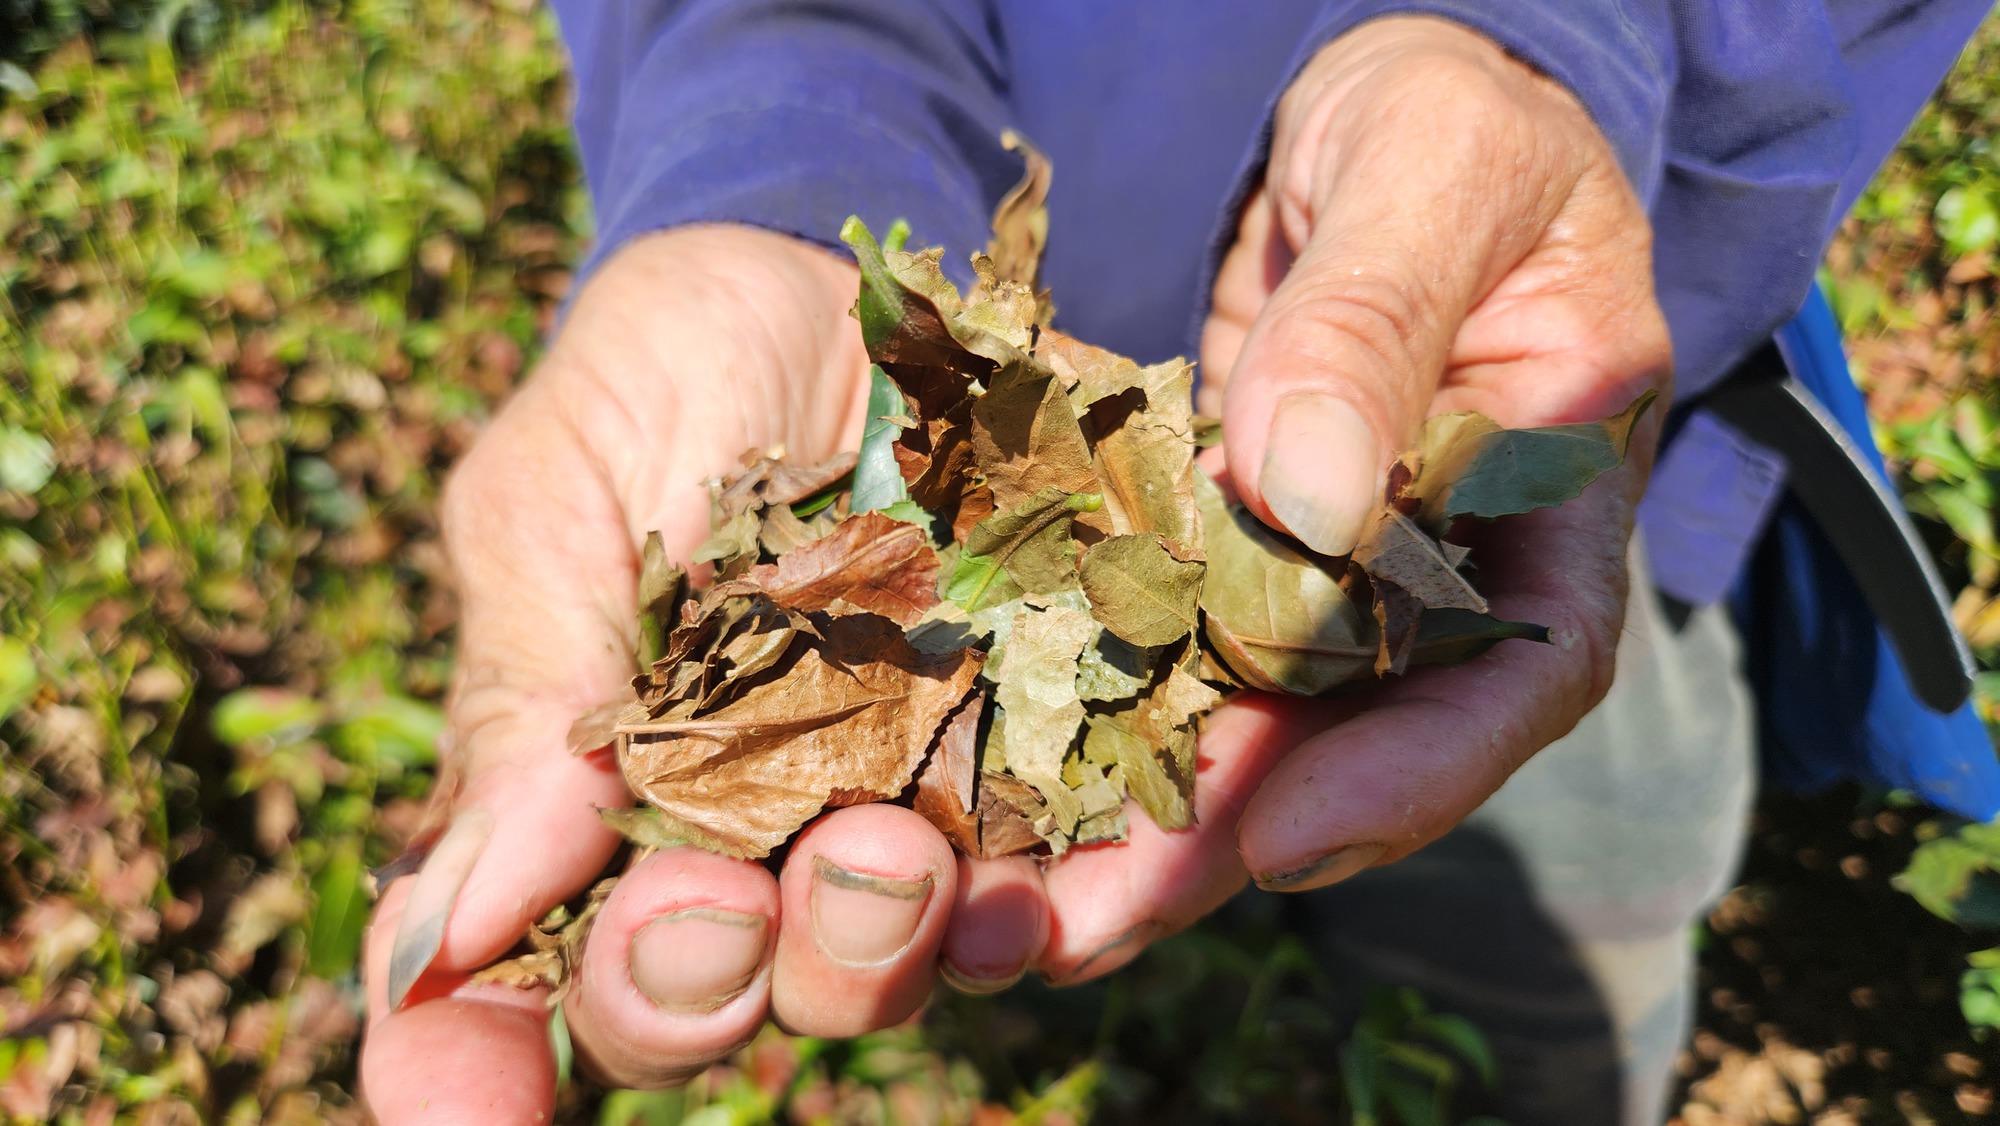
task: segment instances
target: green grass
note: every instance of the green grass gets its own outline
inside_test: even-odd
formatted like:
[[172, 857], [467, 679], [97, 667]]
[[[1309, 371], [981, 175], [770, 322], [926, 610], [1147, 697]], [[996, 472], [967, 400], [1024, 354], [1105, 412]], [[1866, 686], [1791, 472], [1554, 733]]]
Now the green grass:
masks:
[[[337, 5], [0, 0], [0, 590], [0, 1121], [350, 1121], [363, 871], [397, 851], [429, 789], [452, 655], [453, 602], [434, 527], [438, 479], [531, 362], [589, 228], [565, 120], [560, 51], [547, 14], [512, 0], [363, 0]], [[682, 1092], [566, 1097], [571, 1115], [643, 1123], [909, 1120], [1070, 1122], [1178, 1115], [1220, 1121], [1367, 1121], [1370, 1090], [1390, 1121], [1419, 1126], [1433, 1085], [1479, 1086], [1459, 1031], [1399, 997], [1380, 997], [1357, 1034], [1333, 1022], [1327, 984], [1273, 917], [1239, 910], [1217, 925], [1168, 941], [1115, 981], [1058, 993], [1029, 987], [1000, 1001], [945, 1000], [925, 1023], [838, 1044], [768, 1035]], [[2000, 167], [1986, 147], [2000, 106], [2000, 39], [1992, 33], [1849, 226], [1829, 275], [1917, 505], [1957, 533], [1946, 562], [1969, 590], [1960, 607], [1989, 667], [2000, 657], [2000, 552], [1992, 525], [1999, 332], [1990, 318], [1994, 282], [1961, 264], [1995, 252], [1983, 209], [2000, 196]], [[1902, 350], [1919, 338], [1957, 364], [1916, 379]]]

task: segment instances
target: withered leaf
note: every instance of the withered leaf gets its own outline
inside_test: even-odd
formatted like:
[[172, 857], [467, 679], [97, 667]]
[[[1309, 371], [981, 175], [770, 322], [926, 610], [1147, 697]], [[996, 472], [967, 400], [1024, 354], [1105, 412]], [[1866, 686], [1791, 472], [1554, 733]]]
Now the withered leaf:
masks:
[[1485, 599], [1470, 585], [1441, 544], [1394, 507], [1382, 508], [1351, 556], [1373, 579], [1396, 585], [1426, 608], [1458, 608], [1484, 613], [1489, 609]]
[[1421, 442], [1421, 462], [1405, 494], [1419, 502], [1417, 518], [1425, 527], [1440, 530], [1460, 515], [1489, 518], [1557, 505], [1578, 496], [1594, 479], [1624, 462], [1633, 429], [1658, 396], [1649, 390], [1618, 414], [1598, 422], [1508, 431], [1481, 414], [1442, 415], [1427, 422]]
[[1423, 603], [1394, 583], [1378, 579], [1373, 585], [1374, 597], [1373, 611], [1380, 634], [1379, 648], [1374, 667], [1377, 676], [1392, 673], [1399, 675], [1405, 672], [1413, 655], [1423, 612]]
[[973, 407], [972, 447], [976, 464], [992, 494], [995, 507], [1002, 511], [1014, 508], [1047, 487], [1074, 494], [1098, 493], [1091, 452], [1067, 399], [1053, 378], [1042, 374], [1003, 383], [979, 398]]
[[1479, 657], [1501, 641], [1515, 639], [1546, 643], [1550, 640], [1547, 627], [1530, 623], [1513, 622], [1465, 610], [1445, 609], [1425, 612], [1422, 616], [1410, 661], [1411, 665], [1447, 665], [1463, 663]]
[[960, 852], [973, 856], [980, 855], [980, 822], [978, 816], [978, 731], [986, 700], [983, 692], [975, 692], [949, 716], [927, 761], [917, 777], [913, 809], [931, 822]]
[[[1048, 237], [1048, 215], [1046, 203], [1052, 179], [1052, 165], [1048, 158], [1018, 133], [1008, 130], [1002, 133], [1003, 146], [1024, 156], [1026, 166], [1023, 177], [999, 202], [992, 217], [992, 238], [987, 251], [1000, 278], [1032, 287], [1035, 283], [1040, 261]], [[1041, 310], [1036, 319], [1045, 322], [1050, 319], [1051, 310]]]
[[807, 612], [826, 610], [843, 605], [860, 611], [879, 614], [907, 628], [938, 602], [939, 560], [922, 528], [876, 512], [863, 512], [841, 521], [826, 536], [803, 544], [780, 556], [775, 564], [761, 564], [713, 589], [719, 597], [763, 593], [780, 605]]
[[715, 562], [719, 574], [739, 573], [755, 563], [760, 553], [759, 539], [762, 528], [761, 522], [753, 511], [745, 509], [712, 526], [710, 538], [696, 548], [690, 557], [694, 563]]
[[1100, 626], [1079, 658], [1078, 694], [1085, 702], [1110, 702], [1131, 699], [1150, 683], [1157, 654], [1155, 650], [1132, 645]]
[[763, 552], [772, 556], [780, 556], [803, 544], [819, 538], [830, 528], [830, 524], [821, 522], [832, 513], [827, 511], [809, 521], [799, 518], [791, 505], [774, 505], [762, 509], [758, 540]]
[[676, 818], [663, 810], [650, 806], [633, 807], [599, 807], [598, 812], [600, 819], [632, 844], [644, 849], [670, 848], [685, 845], [726, 854], [735, 854], [733, 842]]
[[980, 857], [989, 859], [1031, 850], [1043, 844], [1043, 838], [1034, 828], [1035, 823], [1047, 816], [1047, 810], [1030, 787], [1008, 774], [982, 770], [979, 783]]
[[530, 947], [529, 953], [493, 964], [475, 973], [471, 979], [475, 983], [504, 985], [516, 988], [550, 988], [547, 1004], [552, 1009], [564, 1000], [580, 965], [584, 943], [617, 881], [615, 877], [601, 880], [592, 887], [582, 908], [573, 915], [566, 906], [559, 905], [528, 929], [526, 939]]
[[1074, 843], [1123, 839], [1127, 834], [1128, 827], [1123, 811], [1123, 799], [1118, 788], [1113, 786], [1101, 766], [1081, 758], [1072, 758], [1064, 767], [1063, 781], [1083, 808], [1076, 827], [1071, 836]]
[[1371, 670], [1378, 648], [1373, 624], [1351, 601], [1332, 575], [1282, 543], [1243, 508], [1230, 506], [1218, 488], [1202, 474], [1197, 476], [1195, 490], [1204, 529], [1208, 568], [1201, 595], [1206, 634], [1218, 656], [1244, 683], [1265, 690], [1313, 696]]
[[974, 471], [970, 401], [961, 401], [940, 413], [926, 416], [916, 427], [902, 431], [894, 438], [892, 452], [905, 482], [910, 499], [926, 509], [954, 519]]
[[599, 705], [587, 711], [573, 722], [567, 734], [567, 745], [571, 754], [584, 754], [611, 745], [617, 737], [616, 730], [618, 724], [646, 714], [635, 695], [629, 693], [623, 697]]
[[1016, 618], [998, 669], [996, 702], [1006, 713], [1004, 752], [1007, 770], [1039, 790], [1064, 832], [1072, 834], [1084, 808], [1061, 781], [1062, 767], [1086, 712], [1076, 690], [1077, 659], [1095, 627], [1090, 615], [1061, 606], [1042, 608], [1023, 606]]
[[1079, 566], [1079, 578], [1094, 617], [1113, 633], [1131, 644], [1143, 647], [1162, 646], [1186, 636], [1195, 629], [1204, 571], [1202, 562], [1176, 559], [1157, 533], [1115, 536], [1090, 548]]
[[1111, 529], [1118, 534], [1159, 532], [1187, 558], [1198, 554], [1200, 534], [1193, 494], [1194, 454], [1192, 399], [1193, 367], [1178, 359], [1142, 368], [1131, 360], [1053, 331], [1045, 333], [1035, 352], [1066, 385], [1076, 413], [1088, 416], [1093, 444], [1093, 468], [1105, 494]]
[[1169, 830], [1184, 828], [1193, 823], [1191, 808], [1181, 786], [1172, 778], [1153, 744], [1132, 729], [1118, 715], [1091, 715], [1088, 720], [1086, 754], [1094, 758], [1107, 757], [1119, 767], [1124, 785], [1132, 797], [1158, 826]]
[[946, 585], [945, 596], [972, 612], [983, 604], [1004, 601], [1025, 591], [1041, 594], [1078, 585], [1072, 524], [1078, 513], [1098, 510], [1102, 499], [1094, 494], [1071, 494], [1049, 486], [1015, 508], [980, 522], [968, 537]]
[[763, 453], [753, 449], [741, 456], [741, 469], [715, 483], [712, 489], [712, 505], [724, 518], [765, 506], [795, 504], [824, 493], [842, 483], [855, 469], [857, 454], [845, 451], [817, 464], [801, 465], [785, 459], [782, 449]]
[[897, 626], [872, 614], [815, 618], [818, 641], [792, 647], [783, 676], [762, 680], [705, 717], [628, 724], [623, 767], [632, 790], [681, 824], [705, 831], [732, 855], [765, 856], [823, 808], [896, 797], [909, 783], [944, 718], [964, 698], [978, 672], [981, 656], [971, 649], [931, 656], [909, 647]]
[[684, 569], [667, 557], [661, 533], [656, 530], [648, 533], [643, 548], [638, 593], [640, 633], [640, 661], [645, 663], [657, 658], [663, 647], [665, 634], [675, 625], [679, 604], [685, 595], [687, 575]]

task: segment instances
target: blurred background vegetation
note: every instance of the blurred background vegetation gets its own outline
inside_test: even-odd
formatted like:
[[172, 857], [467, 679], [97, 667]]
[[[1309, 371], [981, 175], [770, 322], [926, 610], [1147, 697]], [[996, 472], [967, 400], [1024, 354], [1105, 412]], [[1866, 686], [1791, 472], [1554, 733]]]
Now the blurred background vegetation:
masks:
[[[429, 788], [451, 654], [452, 594], [435, 538], [437, 481], [531, 362], [588, 234], [553, 23], [531, 0], [364, 0], [266, 4], [216, 0], [0, 0], [0, 793], [0, 1120], [92, 1123], [360, 1121], [352, 1090], [365, 869], [396, 854]], [[846, 1044], [766, 1036], [683, 1092], [567, 1096], [568, 1117], [609, 1123], [1239, 1121], [1465, 1123], [1489, 1074], [1476, 1034], [1403, 994], [1375, 997], [1357, 1027], [1336, 1024], [1322, 978], [1267, 904], [1252, 899], [1159, 948], [1115, 981], [1059, 994], [1028, 987], [998, 999], [942, 999], [922, 1022]], [[2000, 936], [2000, 831], [1953, 824], [1887, 795], [1766, 798], [1742, 882], [1704, 927], [1701, 1025], [1683, 1059], [1685, 1124], [1993, 1122], [1999, 1056], [1980, 1028], [2000, 1023]], [[1987, 668], [2000, 668], [2000, 544], [1992, 516], [2000, 464], [2000, 325], [1994, 322], [2000, 222], [2000, 26], [1993, 22], [1844, 230], [1825, 273], [1894, 460], [1963, 594], [1957, 609]], [[1987, 674], [1981, 705], [2000, 721], [2000, 673]]]

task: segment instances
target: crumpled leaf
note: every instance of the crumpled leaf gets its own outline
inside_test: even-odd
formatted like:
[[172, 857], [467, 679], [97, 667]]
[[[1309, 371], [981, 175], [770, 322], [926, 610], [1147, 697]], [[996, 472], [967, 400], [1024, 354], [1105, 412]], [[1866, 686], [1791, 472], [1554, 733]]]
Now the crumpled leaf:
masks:
[[1374, 665], [1375, 675], [1404, 674], [1414, 653], [1424, 607], [1418, 599], [1392, 582], [1378, 581], [1373, 586], [1374, 597], [1372, 610], [1379, 632], [1378, 650]]
[[972, 408], [972, 447], [975, 461], [998, 510], [1013, 509], [1048, 487], [1072, 494], [1094, 494], [1099, 491], [1090, 449], [1061, 388], [1051, 376], [1027, 375], [1004, 382], [979, 398]]
[[640, 658], [643, 664], [655, 660], [663, 648], [665, 635], [673, 627], [679, 604], [685, 596], [687, 580], [686, 570], [667, 557], [660, 532], [649, 532], [644, 544], [638, 594], [641, 645]]
[[1205, 538], [1208, 566], [1200, 601], [1205, 617], [1205, 635], [1232, 672], [1253, 688], [1304, 695], [1317, 695], [1372, 668], [1378, 649], [1374, 624], [1363, 615], [1331, 575], [1299, 553], [1288, 548], [1243, 509], [1230, 506], [1214, 483], [1200, 474], [1195, 487]]
[[567, 905], [559, 905], [530, 927], [526, 939], [529, 952], [483, 968], [471, 976], [473, 983], [503, 985], [518, 988], [546, 988], [551, 991], [545, 1002], [551, 1010], [561, 1003], [572, 985], [581, 961], [583, 947], [595, 920], [618, 881], [615, 877], [598, 881], [589, 892], [581, 909], [573, 913]]
[[688, 845], [713, 852], [730, 853], [734, 847], [732, 842], [711, 833], [702, 827], [685, 822], [661, 809], [650, 806], [633, 807], [605, 807], [598, 810], [600, 819], [629, 842], [643, 849], [655, 849]]
[[1079, 657], [1078, 694], [1085, 702], [1112, 702], [1133, 698], [1149, 684], [1158, 653], [1153, 649], [1135, 646], [1100, 626]]
[[1384, 507], [1356, 547], [1351, 557], [1372, 579], [1399, 587], [1426, 608], [1458, 608], [1483, 613], [1488, 611], [1487, 601], [1468, 582], [1439, 542], [1394, 507]]
[[611, 745], [617, 738], [617, 725], [646, 715], [645, 709], [638, 703], [636, 695], [628, 693], [625, 697], [601, 704], [586, 712], [573, 722], [567, 734], [566, 742], [571, 755], [584, 754]]
[[1196, 743], [1195, 718], [1219, 704], [1220, 694], [1178, 665], [1172, 667], [1166, 679], [1130, 708], [1089, 716], [1084, 756], [1094, 761], [1115, 763], [1130, 794], [1161, 829], [1181, 829], [1195, 823], [1192, 805]]
[[848, 478], [855, 468], [858, 456], [851, 451], [838, 454], [820, 463], [803, 465], [786, 460], [782, 448], [772, 452], [746, 451], [741, 458], [742, 470], [727, 479], [712, 483], [711, 499], [714, 509], [725, 517], [771, 505], [791, 505], [826, 492]]
[[1118, 534], [1158, 532], [1186, 558], [1198, 557], [1200, 531], [1194, 498], [1193, 367], [1179, 359], [1142, 368], [1129, 359], [1053, 331], [1046, 333], [1036, 352], [1068, 389], [1074, 411], [1087, 420], [1093, 439], [1093, 469], [1105, 495], [1111, 530]]
[[1186, 636], [1195, 630], [1204, 573], [1202, 562], [1175, 559], [1158, 533], [1116, 536], [1092, 547], [1080, 563], [1079, 578], [1093, 614], [1110, 631], [1131, 644], [1143, 647], [1164, 646]]
[[[1009, 782], [1018, 787], [1017, 799], [1027, 788], [1007, 776], [979, 770], [978, 734], [987, 699], [984, 693], [974, 692], [946, 722], [929, 759], [917, 779], [913, 810], [926, 817], [960, 852], [976, 858], [989, 859], [1032, 849], [1043, 842], [1023, 810], [1000, 796]], [[996, 787], [995, 778], [1005, 781]]]
[[1420, 464], [1403, 495], [1418, 502], [1417, 521], [1439, 533], [1457, 516], [1492, 518], [1560, 504], [1577, 496], [1597, 477], [1623, 463], [1634, 428], [1658, 397], [1650, 389], [1617, 415], [1598, 422], [1508, 431], [1481, 414], [1459, 414], [1434, 417], [1426, 425], [1420, 444]]
[[1005, 601], [1026, 592], [1046, 593], [1078, 585], [1072, 524], [1078, 513], [1098, 510], [1102, 499], [1094, 494], [1071, 494], [1053, 486], [1043, 489], [1012, 510], [982, 520], [967, 538], [945, 587], [944, 596], [973, 612], [982, 605]]
[[806, 612], [847, 608], [881, 615], [907, 628], [939, 601], [937, 591], [940, 563], [922, 528], [876, 512], [865, 512], [843, 519], [826, 536], [803, 544], [780, 556], [775, 564], [759, 564], [740, 577], [715, 586], [712, 596], [725, 597], [763, 592], [779, 605]]
[[709, 834], [730, 856], [763, 857], [824, 808], [892, 798], [908, 785], [945, 716], [966, 696], [981, 663], [973, 649], [933, 656], [910, 648], [896, 625], [874, 615], [814, 618], [817, 641], [791, 647], [783, 677], [761, 681], [705, 716], [622, 724], [619, 732], [629, 736], [621, 759], [625, 776], [633, 791], [681, 823]]
[[1087, 613], [1062, 607], [1037, 608], [1024, 605], [1016, 617], [997, 674], [996, 704], [1007, 713], [1003, 752], [1007, 771], [1038, 789], [1063, 834], [1072, 834], [1084, 811], [1081, 803], [1062, 782], [1062, 766], [1086, 712], [1076, 690], [1078, 656], [1091, 637], [1095, 624]]

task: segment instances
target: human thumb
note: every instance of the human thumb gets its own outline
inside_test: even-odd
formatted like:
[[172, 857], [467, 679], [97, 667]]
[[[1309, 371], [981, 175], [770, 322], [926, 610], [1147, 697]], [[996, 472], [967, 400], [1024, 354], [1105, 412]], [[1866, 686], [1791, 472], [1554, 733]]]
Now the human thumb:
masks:
[[1324, 555], [1345, 555], [1353, 549], [1370, 514], [1381, 504], [1387, 466], [1421, 421], [1436, 389], [1465, 303], [1440, 294], [1422, 277], [1432, 267], [1416, 259], [1416, 245], [1384, 245], [1379, 234], [1351, 243], [1330, 235], [1313, 238], [1261, 310], [1244, 343], [1224, 394], [1223, 424], [1228, 468], [1245, 502], [1256, 515]]

